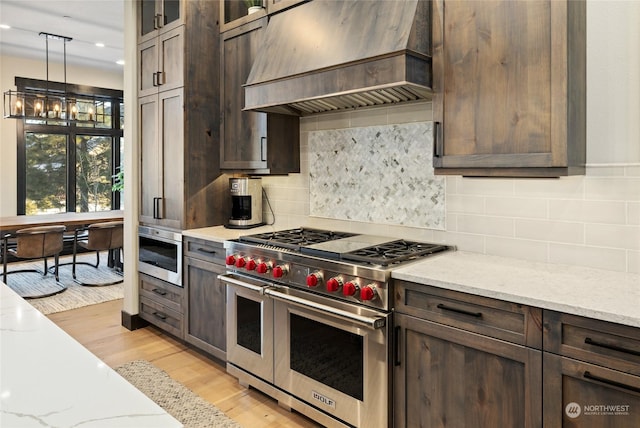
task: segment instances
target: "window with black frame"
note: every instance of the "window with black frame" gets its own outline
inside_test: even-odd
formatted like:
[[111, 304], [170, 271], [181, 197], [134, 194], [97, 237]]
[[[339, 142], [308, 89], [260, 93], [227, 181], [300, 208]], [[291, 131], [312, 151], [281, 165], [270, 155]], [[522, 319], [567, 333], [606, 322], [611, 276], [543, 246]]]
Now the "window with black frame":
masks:
[[[17, 122], [17, 178], [18, 190], [17, 213], [31, 215], [64, 212], [89, 212], [122, 209], [121, 191], [113, 190], [114, 177], [122, 167], [123, 155], [123, 144], [124, 108], [122, 91], [95, 87], [66, 84], [63, 89], [74, 94], [74, 109], [91, 111], [91, 120], [60, 120], [46, 118], [26, 118]], [[28, 89], [60, 89], [62, 84], [33, 79], [15, 78], [18, 91]]]

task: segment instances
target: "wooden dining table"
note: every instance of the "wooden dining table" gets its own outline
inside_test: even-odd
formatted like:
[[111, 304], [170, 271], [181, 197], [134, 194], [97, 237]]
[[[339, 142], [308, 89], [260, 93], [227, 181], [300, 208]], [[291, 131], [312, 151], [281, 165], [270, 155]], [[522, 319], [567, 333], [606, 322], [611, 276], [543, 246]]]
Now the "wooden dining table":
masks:
[[54, 225], [65, 225], [67, 230], [71, 230], [94, 223], [112, 221], [123, 221], [124, 210], [109, 210], [111, 211], [87, 212], [80, 213], [72, 212], [68, 212], [52, 214], [32, 215], [24, 215], [0, 217], [0, 232], [5, 233], [14, 232], [20, 229], [32, 227]]

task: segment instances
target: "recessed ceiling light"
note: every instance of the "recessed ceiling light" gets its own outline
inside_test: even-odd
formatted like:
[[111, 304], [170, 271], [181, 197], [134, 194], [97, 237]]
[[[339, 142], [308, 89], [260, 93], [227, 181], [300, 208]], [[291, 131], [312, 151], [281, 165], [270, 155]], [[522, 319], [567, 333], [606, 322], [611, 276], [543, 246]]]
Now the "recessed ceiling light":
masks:
[[125, 61], [123, 60], [120, 60], [116, 61], [116, 64], [120, 65], [124, 65], [125, 63]]
[[96, 46], [101, 48], [105, 47], [105, 44], [100, 42], [98, 42], [94, 44], [96, 45]]
[[9, 29], [12, 28], [8, 25], [4, 24], [0, 24], [0, 28], [3, 29]]

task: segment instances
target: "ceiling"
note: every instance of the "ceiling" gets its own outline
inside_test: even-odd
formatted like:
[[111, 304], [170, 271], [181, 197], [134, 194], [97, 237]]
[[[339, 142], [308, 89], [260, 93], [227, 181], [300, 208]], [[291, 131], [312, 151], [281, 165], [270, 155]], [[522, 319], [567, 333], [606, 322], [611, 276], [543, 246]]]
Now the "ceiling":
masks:
[[[123, 67], [115, 62], [124, 58], [124, 0], [0, 0], [0, 25], [9, 25], [10, 29], [0, 28], [0, 54], [41, 60], [46, 67], [46, 38], [38, 33], [44, 32], [72, 38], [66, 45], [66, 55], [67, 65], [76, 65], [112, 71], [121, 71]], [[49, 40], [49, 64], [62, 63], [64, 58], [64, 42], [56, 40]], [[62, 81], [62, 77], [50, 76], [51, 80]], [[98, 47], [95, 43], [103, 43], [105, 47]]]

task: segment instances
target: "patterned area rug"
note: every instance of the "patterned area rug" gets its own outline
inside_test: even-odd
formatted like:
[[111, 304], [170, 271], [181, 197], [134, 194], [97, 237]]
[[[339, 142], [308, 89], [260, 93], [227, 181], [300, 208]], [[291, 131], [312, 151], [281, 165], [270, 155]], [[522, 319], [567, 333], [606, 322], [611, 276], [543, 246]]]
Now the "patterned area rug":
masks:
[[[123, 283], [108, 286], [96, 287], [88, 287], [80, 285], [73, 281], [71, 265], [59, 266], [59, 278], [61, 283], [67, 286], [67, 290], [59, 294], [49, 297], [26, 300], [33, 306], [45, 315], [117, 299], [124, 298]], [[7, 276], [7, 285], [22, 296], [26, 296], [59, 289], [53, 274], [48, 274], [43, 277], [36, 273], [15, 273]], [[97, 282], [112, 282], [123, 278], [106, 265], [106, 253], [101, 257], [98, 269], [91, 266], [76, 264], [76, 276], [79, 280], [92, 283]], [[8, 263], [8, 271], [29, 268], [35, 268], [42, 271], [44, 267], [43, 261], [24, 263]], [[79, 255], [77, 260], [95, 263], [95, 252]], [[60, 263], [72, 262], [70, 256], [60, 257]], [[53, 262], [50, 258], [49, 267]]]
[[147, 361], [139, 360], [119, 366], [114, 370], [184, 425], [185, 428], [207, 428], [211, 427], [228, 428], [242, 428], [239, 424], [228, 417], [219, 409], [173, 379], [165, 372]]

